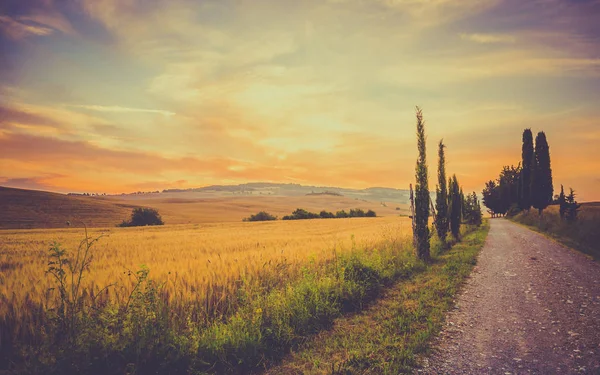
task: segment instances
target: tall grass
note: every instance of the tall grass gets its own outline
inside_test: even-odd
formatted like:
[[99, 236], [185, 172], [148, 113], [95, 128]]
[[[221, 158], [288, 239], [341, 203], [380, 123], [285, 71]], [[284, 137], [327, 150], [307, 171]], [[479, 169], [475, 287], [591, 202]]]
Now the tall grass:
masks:
[[569, 222], [560, 218], [558, 210], [556, 206], [551, 206], [544, 210], [541, 216], [534, 210], [523, 212], [511, 218], [512, 220], [531, 227], [541, 232], [548, 234], [569, 246], [581, 251], [592, 256], [597, 260], [600, 260], [600, 207], [584, 204], [576, 222]]
[[[110, 229], [92, 251], [93, 260], [82, 278], [76, 277], [78, 284], [76, 296], [60, 301], [61, 291], [74, 291], [70, 276], [65, 278], [68, 285], [56, 285], [47, 270], [49, 261], [63, 262], [47, 255], [59, 253], [71, 263], [64, 263], [64, 272], [75, 263], [75, 251], [81, 242], [81, 230], [24, 231], [0, 233], [0, 335], [0, 370], [25, 362], [67, 373], [64, 363], [93, 362], [100, 366], [109, 354], [143, 367], [156, 368], [155, 358], [183, 357], [190, 361], [197, 356], [201, 341], [217, 324], [236, 319], [235, 314], [298, 281], [310, 277], [319, 279], [331, 273], [335, 264], [339, 265], [348, 254], [363, 253], [378, 254], [388, 248], [403, 249], [408, 220], [401, 218], [367, 219], [341, 220], [333, 225], [311, 221], [287, 223], [239, 223], [199, 226], [194, 225], [157, 228], [136, 228]], [[58, 317], [77, 316], [77, 322], [68, 324], [77, 332], [69, 335], [78, 339], [65, 340], [61, 331]], [[104, 373], [121, 372], [123, 364], [117, 360], [109, 360], [119, 368], [98, 370]], [[158, 352], [167, 343], [173, 352], [166, 357]], [[48, 245], [55, 238], [64, 245], [53, 245], [49, 254]], [[91, 230], [89, 235], [94, 238], [104, 231]], [[149, 269], [136, 266], [145, 262], [149, 265]], [[160, 344], [156, 349], [150, 344], [157, 340]], [[207, 352], [204, 358], [219, 358]], [[86, 358], [96, 352], [97, 360]], [[194, 363], [193, 368], [206, 368]], [[138, 353], [133, 359], [128, 353]], [[351, 298], [345, 304], [353, 304]], [[147, 303], [133, 303], [142, 300]]]
[[[145, 267], [130, 275], [134, 280], [134, 287], [117, 298], [104, 298], [88, 288], [74, 294], [69, 292], [79, 287], [77, 280], [82, 267], [71, 267], [79, 252], [70, 256], [66, 250], [55, 244], [51, 249], [52, 261], [48, 270], [56, 275], [58, 292], [44, 304], [35, 307], [37, 322], [28, 322], [38, 328], [47, 327], [30, 335], [21, 334], [11, 349], [14, 368], [22, 372], [54, 374], [95, 373], [111, 374], [134, 373], [187, 373], [191, 371], [236, 373], [257, 369], [276, 359], [308, 336], [330, 326], [335, 318], [348, 311], [358, 310], [377, 297], [383, 287], [425, 267], [413, 257], [409, 241], [396, 239], [382, 243], [376, 248], [355, 247], [344, 253], [335, 254], [326, 262], [310, 262], [299, 269], [299, 274], [286, 282], [245, 285], [243, 278], [234, 296], [238, 308], [229, 313], [206, 317], [206, 308], [192, 302], [173, 308], [166, 284], [151, 279]], [[92, 239], [86, 237], [83, 243], [88, 244]], [[275, 269], [282, 264], [269, 264]]]

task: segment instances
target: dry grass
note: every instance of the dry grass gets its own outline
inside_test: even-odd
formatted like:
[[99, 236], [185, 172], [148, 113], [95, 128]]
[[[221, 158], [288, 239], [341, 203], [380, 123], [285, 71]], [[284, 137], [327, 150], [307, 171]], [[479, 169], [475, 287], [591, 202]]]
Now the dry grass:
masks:
[[[376, 212], [378, 216], [396, 216], [401, 213], [407, 214], [406, 205], [391, 203], [386, 207], [382, 206], [381, 202], [357, 200], [348, 197], [327, 195], [275, 196], [236, 196], [219, 194], [188, 192], [183, 193], [173, 193], [119, 196], [101, 198], [112, 202], [157, 208], [166, 224], [210, 223], [219, 222], [236, 222], [260, 211], [266, 211], [281, 218], [298, 208], [302, 208], [317, 213], [324, 210], [335, 212], [339, 210], [348, 210], [359, 207], [365, 211], [371, 209]], [[395, 207], [400, 207], [401, 211], [395, 210]]]
[[[167, 281], [166, 291], [177, 304], [191, 303], [206, 306], [205, 313], [212, 316], [228, 311], [242, 279], [246, 285], [269, 287], [286, 282], [300, 272], [302, 267], [327, 261], [339, 253], [356, 247], [373, 248], [385, 241], [401, 241], [411, 232], [408, 218], [389, 217], [291, 221], [219, 223], [155, 227], [94, 229], [90, 231], [91, 236], [105, 234], [93, 251], [94, 260], [90, 275], [83, 283], [96, 291], [115, 281], [126, 290], [132, 284], [126, 270], [137, 270], [142, 264], [150, 267], [152, 279]], [[49, 277], [43, 274], [47, 267], [47, 252], [50, 242], [57, 240], [67, 249], [73, 252], [84, 234], [80, 228], [42, 230], [0, 230], [0, 319], [10, 313], [16, 321], [19, 314], [29, 314], [31, 305], [43, 302], [48, 289], [52, 286]], [[111, 298], [122, 297], [127, 291], [115, 287], [110, 289]]]

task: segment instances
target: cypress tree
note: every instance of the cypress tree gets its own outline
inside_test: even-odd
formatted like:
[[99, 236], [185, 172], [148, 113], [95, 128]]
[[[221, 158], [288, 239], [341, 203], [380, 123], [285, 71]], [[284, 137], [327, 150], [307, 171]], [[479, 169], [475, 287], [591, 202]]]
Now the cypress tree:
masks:
[[537, 134], [535, 141], [535, 166], [533, 172], [531, 195], [532, 199], [532, 206], [538, 210], [540, 215], [545, 208], [552, 202], [553, 195], [552, 174], [550, 163], [550, 159], [549, 148], [546, 137], [543, 131]]
[[427, 261], [430, 259], [429, 230], [428, 223], [430, 208], [430, 198], [428, 186], [428, 170], [426, 160], [426, 141], [422, 111], [419, 107], [416, 107], [418, 151], [419, 155], [416, 165], [415, 204], [415, 215], [414, 220], [415, 222], [413, 235], [416, 243], [416, 249], [418, 258]]
[[443, 140], [440, 140], [438, 147], [438, 184], [436, 187], [436, 211], [435, 224], [438, 237], [443, 244], [445, 244], [448, 230], [449, 229], [448, 212], [448, 191], [446, 185], [445, 156]]
[[455, 239], [460, 240], [460, 229], [462, 209], [460, 190], [456, 175], [453, 175], [450, 181], [449, 188], [450, 208], [450, 212], [449, 216], [450, 220], [450, 229]]
[[559, 208], [559, 214], [562, 220], [564, 218], [567, 206], [566, 198], [564, 192], [564, 188], [562, 184], [561, 185], [561, 190], [560, 194], [558, 198]]
[[519, 205], [522, 210], [530, 210], [532, 203], [531, 191], [532, 187], [532, 173], [535, 163], [533, 139], [531, 129], [528, 128], [523, 131], [522, 140], [522, 166], [520, 180], [520, 198]]

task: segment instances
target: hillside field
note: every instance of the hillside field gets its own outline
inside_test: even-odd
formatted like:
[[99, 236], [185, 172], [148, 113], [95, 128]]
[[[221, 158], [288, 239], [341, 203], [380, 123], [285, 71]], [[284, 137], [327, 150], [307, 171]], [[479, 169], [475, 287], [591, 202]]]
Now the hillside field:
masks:
[[68, 223], [74, 227], [82, 227], [84, 223], [89, 227], [112, 227], [129, 218], [133, 207], [150, 207], [158, 210], [166, 224], [182, 224], [240, 222], [244, 218], [261, 211], [266, 211], [279, 217], [289, 214], [297, 208], [318, 212], [325, 210], [334, 212], [356, 208], [375, 211], [378, 216], [387, 216], [408, 215], [407, 204], [362, 199], [331, 195], [308, 195], [295, 191], [274, 195], [236, 195], [229, 192], [216, 191], [196, 192], [192, 191], [161, 193], [133, 194], [109, 196], [79, 196], [29, 190], [0, 187], [0, 229], [66, 228]]

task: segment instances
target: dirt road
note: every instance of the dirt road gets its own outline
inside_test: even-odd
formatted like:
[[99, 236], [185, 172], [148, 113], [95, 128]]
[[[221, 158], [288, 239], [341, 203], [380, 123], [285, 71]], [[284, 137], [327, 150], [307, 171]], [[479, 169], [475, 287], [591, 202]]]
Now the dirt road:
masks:
[[458, 298], [456, 308], [449, 313], [445, 327], [435, 343], [433, 353], [430, 357], [422, 360], [423, 366], [414, 373], [421, 374], [600, 374], [600, 265], [580, 254], [523, 227], [504, 219], [491, 219], [491, 229], [472, 276]]

